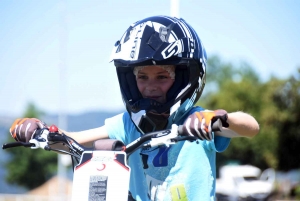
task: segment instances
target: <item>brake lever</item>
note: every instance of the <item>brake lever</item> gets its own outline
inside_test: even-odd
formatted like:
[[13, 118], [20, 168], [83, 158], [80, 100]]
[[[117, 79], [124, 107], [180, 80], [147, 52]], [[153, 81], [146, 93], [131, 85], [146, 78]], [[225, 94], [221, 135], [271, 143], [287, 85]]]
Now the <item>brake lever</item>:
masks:
[[155, 146], [166, 145], [168, 148], [171, 144], [175, 144], [176, 143], [173, 139], [177, 138], [179, 134], [178, 133], [178, 126], [176, 124], [172, 124], [171, 131], [169, 134], [165, 134], [156, 138], [152, 138], [150, 142], [145, 145], [146, 146], [154, 147]]
[[48, 142], [47, 137], [49, 133], [49, 130], [46, 128], [41, 129], [36, 131], [37, 132], [29, 142], [33, 144], [33, 146], [31, 146], [31, 149], [35, 149], [42, 148], [47, 150], [48, 148]]

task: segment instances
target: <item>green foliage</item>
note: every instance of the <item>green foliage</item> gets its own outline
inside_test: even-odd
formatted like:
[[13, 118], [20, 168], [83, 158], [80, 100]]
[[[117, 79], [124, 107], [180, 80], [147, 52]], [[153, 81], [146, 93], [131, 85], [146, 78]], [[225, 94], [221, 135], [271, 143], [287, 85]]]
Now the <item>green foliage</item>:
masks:
[[298, 199], [300, 199], [300, 185], [297, 185], [295, 188], [295, 197]]
[[33, 103], [29, 103], [27, 106], [27, 108], [23, 116], [29, 118], [39, 118], [44, 115], [45, 115], [45, 113], [37, 108]]
[[[10, 161], [6, 162], [6, 166], [8, 173], [6, 177], [7, 182], [17, 184], [25, 187], [29, 189], [32, 189], [44, 183], [48, 179], [56, 173], [57, 159], [57, 154], [43, 150], [39, 149], [35, 150], [28, 148], [22, 147], [17, 148], [7, 149], [10, 155]], [[38, 118], [45, 113], [38, 110], [34, 105], [30, 103], [27, 108], [25, 112], [24, 117], [34, 118]], [[14, 141], [9, 134], [9, 140], [10, 142]]]
[[206, 91], [201, 98], [198, 104], [206, 108], [213, 109], [221, 108], [230, 112], [239, 111], [244, 111], [254, 116], [260, 125], [260, 133], [252, 139], [242, 138], [236, 138], [232, 140], [228, 149], [223, 153], [217, 155], [218, 164], [219, 166], [229, 161], [236, 160], [243, 164], [252, 164], [264, 169], [270, 167], [276, 168], [280, 170], [287, 170], [300, 167], [299, 159], [300, 147], [299, 126], [300, 118], [300, 105], [300, 74], [287, 80], [281, 80], [274, 78], [265, 83], [261, 82], [257, 73], [253, 71], [252, 67], [245, 63], [241, 63], [237, 65], [222, 62], [219, 57], [214, 56], [208, 60], [207, 77], [207, 84]]
[[279, 110], [282, 114], [280, 119], [281, 123], [278, 125], [280, 132], [278, 138], [279, 147], [277, 152], [279, 159], [279, 168], [282, 170], [287, 170], [292, 169], [299, 168], [300, 164], [299, 160], [300, 150], [300, 111], [300, 67], [298, 73], [293, 76], [285, 82], [277, 92], [273, 95], [273, 100]]

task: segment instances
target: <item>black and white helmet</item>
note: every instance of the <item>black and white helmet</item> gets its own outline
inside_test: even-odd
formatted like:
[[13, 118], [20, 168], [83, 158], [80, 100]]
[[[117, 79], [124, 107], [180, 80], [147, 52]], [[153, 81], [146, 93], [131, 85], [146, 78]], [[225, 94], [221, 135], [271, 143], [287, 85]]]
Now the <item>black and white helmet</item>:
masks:
[[[184, 110], [188, 110], [197, 102], [200, 97], [205, 84], [206, 62], [206, 52], [203, 45], [194, 29], [185, 21], [181, 19], [165, 16], [154, 16], [139, 21], [133, 24], [128, 28], [119, 41], [116, 42], [112, 52], [111, 59], [114, 63], [116, 67], [121, 93], [127, 110], [132, 116], [141, 111], [153, 111], [159, 114], [167, 112], [171, 115], [177, 112], [180, 107], [184, 107]], [[160, 103], [154, 100], [143, 98], [137, 87], [135, 76], [132, 69], [137, 66], [144, 66], [146, 65], [176, 65], [175, 74], [176, 74], [174, 83], [167, 93], [167, 99], [166, 103]]]

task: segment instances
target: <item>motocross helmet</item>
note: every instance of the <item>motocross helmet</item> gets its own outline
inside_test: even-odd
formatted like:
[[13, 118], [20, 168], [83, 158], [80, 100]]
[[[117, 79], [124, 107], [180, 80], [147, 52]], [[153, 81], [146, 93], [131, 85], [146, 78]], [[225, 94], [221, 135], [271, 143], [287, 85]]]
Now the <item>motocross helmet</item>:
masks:
[[[169, 121], [173, 121], [179, 110], [187, 111], [193, 107], [200, 97], [205, 86], [206, 64], [207, 56], [203, 45], [194, 29], [184, 20], [173, 17], [163, 16], [153, 16], [133, 23], [125, 32], [121, 38], [116, 42], [112, 52], [111, 59], [116, 67], [120, 89], [125, 106], [130, 115], [133, 122], [138, 126], [143, 115], [150, 111], [158, 114], [167, 113], [170, 115]], [[167, 100], [164, 104], [151, 99], [143, 98], [137, 87], [136, 78], [133, 72], [135, 66], [144, 66], [146, 65], [175, 65], [175, 80], [172, 86], [167, 93]]]

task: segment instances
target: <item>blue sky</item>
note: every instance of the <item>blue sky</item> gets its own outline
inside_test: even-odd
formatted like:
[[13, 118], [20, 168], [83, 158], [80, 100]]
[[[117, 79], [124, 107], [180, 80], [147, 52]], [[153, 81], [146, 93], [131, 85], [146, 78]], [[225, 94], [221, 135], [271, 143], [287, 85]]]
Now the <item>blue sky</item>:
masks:
[[[170, 15], [170, 0], [86, 0], [82, 1], [76, 0], [51, 0], [46, 1], [34, 0], [19, 1], [15, 0], [1, 0], [0, 6], [0, 116], [8, 115], [17, 117], [22, 115], [28, 102], [32, 101], [41, 109], [49, 113], [56, 113], [60, 110], [70, 113], [78, 113], [95, 110], [120, 110], [124, 107], [121, 98], [113, 64], [109, 62], [110, 53], [113, 45], [121, 36], [131, 23], [143, 18], [155, 15]], [[244, 60], [254, 67], [264, 81], [272, 75], [282, 78], [286, 78], [296, 72], [296, 67], [300, 65], [300, 1], [294, 0], [274, 0], [252, 1], [229, 0], [225, 1], [217, 0], [208, 1], [196, 0], [180, 0], [179, 15], [194, 27], [206, 47], [208, 55], [217, 54], [225, 61], [239, 62]], [[60, 82], [60, 65], [61, 61], [65, 62], [63, 77], [63, 82]], [[63, 99], [60, 98], [60, 94], [64, 94]]]

